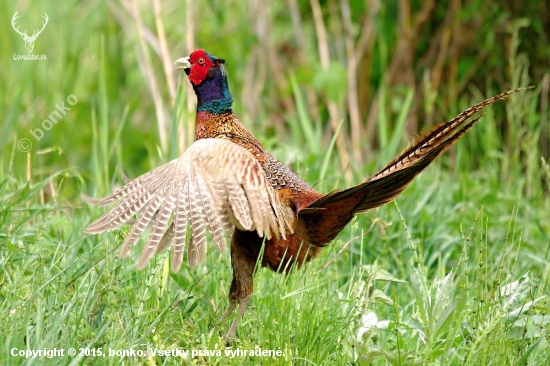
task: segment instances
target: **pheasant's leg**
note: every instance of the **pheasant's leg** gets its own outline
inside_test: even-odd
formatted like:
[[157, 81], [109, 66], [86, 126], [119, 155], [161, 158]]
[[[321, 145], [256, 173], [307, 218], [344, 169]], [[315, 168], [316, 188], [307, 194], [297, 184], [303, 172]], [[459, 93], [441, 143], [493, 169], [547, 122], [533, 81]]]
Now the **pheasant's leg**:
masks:
[[233, 320], [230, 326], [226, 335], [225, 340], [226, 344], [229, 344], [232, 340], [236, 339], [236, 333], [238, 326], [238, 322], [239, 320], [243, 315], [245, 311], [247, 306], [251, 299], [251, 295], [249, 295], [242, 299], [239, 303], [239, 305], [237, 310], [237, 314]]
[[231, 258], [233, 273], [233, 277], [229, 293], [229, 303], [228, 307], [222, 316], [223, 319], [230, 315], [238, 304], [237, 315], [233, 320], [225, 338], [226, 343], [230, 343], [236, 336], [239, 320], [243, 315], [250, 300], [253, 290], [253, 280], [254, 270], [258, 254], [254, 246], [248, 246], [246, 241], [243, 242], [243, 235], [237, 230], [232, 237], [231, 246]]
[[229, 302], [228, 306], [219, 320], [220, 322], [226, 318], [232, 313], [236, 306], [236, 301], [230, 299]]

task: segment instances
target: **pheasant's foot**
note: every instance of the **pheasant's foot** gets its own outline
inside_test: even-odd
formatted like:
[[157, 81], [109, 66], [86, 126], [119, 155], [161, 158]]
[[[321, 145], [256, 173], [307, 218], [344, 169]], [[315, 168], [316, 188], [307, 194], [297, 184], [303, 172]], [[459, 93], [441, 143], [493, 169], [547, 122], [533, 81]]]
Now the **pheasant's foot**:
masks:
[[[237, 314], [233, 320], [225, 337], [225, 342], [228, 347], [233, 341], [239, 340], [236, 335], [239, 319], [242, 318], [247, 306], [251, 299], [251, 295], [248, 295], [242, 299], [238, 301], [238, 305]], [[235, 307], [235, 302], [230, 302], [230, 303], [226, 311], [221, 318], [224, 318], [232, 312]]]

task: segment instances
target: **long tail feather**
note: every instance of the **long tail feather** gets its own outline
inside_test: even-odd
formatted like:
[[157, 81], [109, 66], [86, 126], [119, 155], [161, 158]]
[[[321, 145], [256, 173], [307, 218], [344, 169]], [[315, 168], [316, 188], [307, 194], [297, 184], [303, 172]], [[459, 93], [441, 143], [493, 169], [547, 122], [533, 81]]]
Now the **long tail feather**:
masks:
[[351, 210], [353, 214], [367, 211], [385, 204], [391, 201], [404, 191], [410, 182], [438, 156], [448, 149], [470, 129], [479, 120], [480, 116], [468, 122], [472, 116], [494, 102], [505, 99], [510, 95], [533, 87], [511, 90], [497, 95], [471, 107], [449, 121], [436, 127], [399, 155], [377, 173], [363, 183], [340, 192], [332, 192], [311, 203], [307, 208], [299, 213], [305, 216], [311, 215], [316, 216], [317, 209], [329, 208], [333, 207], [335, 203], [344, 201], [353, 196], [363, 196], [364, 200], [353, 207], [348, 207], [347, 210]]

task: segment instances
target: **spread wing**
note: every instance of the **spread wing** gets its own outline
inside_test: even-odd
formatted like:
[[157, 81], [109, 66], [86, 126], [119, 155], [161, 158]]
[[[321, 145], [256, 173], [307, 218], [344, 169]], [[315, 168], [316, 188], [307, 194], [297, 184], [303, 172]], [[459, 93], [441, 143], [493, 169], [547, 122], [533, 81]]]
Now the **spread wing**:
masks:
[[[203, 139], [195, 141], [181, 157], [159, 167], [133, 180], [107, 197], [87, 200], [102, 206], [121, 200], [117, 205], [87, 227], [85, 232], [94, 234], [112, 230], [126, 223], [135, 221], [122, 246], [121, 255], [125, 255], [130, 244], [135, 244], [147, 227], [153, 225], [137, 267], [142, 269], [154, 253], [160, 252], [173, 243], [172, 271], [178, 271], [182, 263], [188, 227], [191, 233], [188, 248], [188, 260], [191, 267], [204, 260], [206, 252], [206, 229], [208, 228], [220, 252], [226, 249], [225, 233], [230, 236], [236, 226], [239, 230], [256, 231], [260, 237], [285, 236], [291, 229], [281, 210], [277, 192], [273, 189], [259, 163], [249, 151], [228, 140], [220, 139]], [[132, 216], [140, 213], [139, 217], [133, 221]]]

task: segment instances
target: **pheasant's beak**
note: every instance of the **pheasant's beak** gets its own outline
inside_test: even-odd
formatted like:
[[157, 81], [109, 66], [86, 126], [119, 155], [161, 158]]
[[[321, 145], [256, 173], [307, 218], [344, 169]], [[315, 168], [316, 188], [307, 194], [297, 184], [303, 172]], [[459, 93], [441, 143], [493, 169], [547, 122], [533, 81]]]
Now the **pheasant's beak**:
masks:
[[177, 59], [174, 63], [174, 64], [181, 63], [184, 65], [177, 66], [175, 69], [177, 70], [186, 69], [192, 68], [190, 67], [192, 66], [189, 60], [189, 57], [184, 57]]

